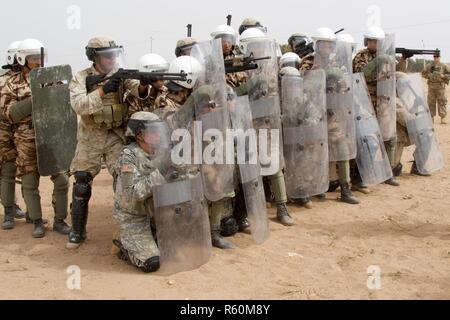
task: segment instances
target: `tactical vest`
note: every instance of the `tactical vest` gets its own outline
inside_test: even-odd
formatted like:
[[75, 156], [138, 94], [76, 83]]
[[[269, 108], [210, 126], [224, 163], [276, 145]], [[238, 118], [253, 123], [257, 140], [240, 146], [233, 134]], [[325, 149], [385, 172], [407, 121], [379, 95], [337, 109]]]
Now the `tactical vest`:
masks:
[[117, 93], [110, 93], [106, 95], [102, 98], [103, 105], [102, 110], [95, 113], [91, 116], [94, 123], [96, 127], [100, 129], [103, 128], [111, 129], [120, 127], [123, 123], [124, 118], [126, 114], [126, 107], [121, 101], [120, 97], [120, 93], [116, 92]]

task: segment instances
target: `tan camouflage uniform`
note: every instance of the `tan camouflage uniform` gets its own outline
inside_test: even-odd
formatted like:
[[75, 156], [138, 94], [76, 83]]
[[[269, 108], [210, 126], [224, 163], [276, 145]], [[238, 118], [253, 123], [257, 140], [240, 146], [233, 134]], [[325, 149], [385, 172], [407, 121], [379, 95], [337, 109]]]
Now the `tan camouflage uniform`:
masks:
[[[363, 72], [364, 68], [373, 60], [377, 57], [377, 53], [371, 53], [367, 48], [358, 52], [353, 60], [353, 72], [358, 73]], [[374, 109], [377, 110], [377, 89], [376, 70], [373, 75], [369, 77], [365, 76], [366, 81], [369, 92]]]
[[167, 88], [163, 86], [162, 90], [157, 92], [152, 88], [149, 89], [150, 93], [146, 98], [142, 98], [127, 94], [125, 100], [127, 104], [128, 109], [127, 116], [128, 120], [134, 113], [142, 111], [149, 112], [153, 112], [156, 107], [155, 105], [156, 101], [159, 97], [167, 92]]
[[123, 103], [122, 98], [124, 92], [129, 91], [132, 96], [139, 96], [138, 92], [139, 82], [134, 80], [125, 80], [120, 91], [116, 93], [110, 93], [101, 98], [98, 90], [94, 90], [88, 94], [86, 87], [86, 77], [89, 75], [99, 75], [93, 65], [75, 75], [69, 86], [72, 107], [81, 118], [78, 127], [78, 132], [77, 136], [78, 142], [75, 156], [71, 165], [71, 172], [81, 171], [90, 173], [93, 179], [101, 170], [102, 159], [103, 157], [109, 172], [113, 175], [113, 168], [122, 150], [123, 146], [126, 141], [125, 136], [125, 121], [127, 113], [126, 107]]
[[432, 117], [436, 117], [436, 104], [440, 118], [445, 119], [447, 115], [447, 99], [445, 91], [446, 84], [448, 84], [450, 79], [450, 69], [445, 64], [441, 63], [437, 65], [433, 62], [427, 65], [426, 70], [424, 70], [423, 75], [428, 81], [428, 103]]

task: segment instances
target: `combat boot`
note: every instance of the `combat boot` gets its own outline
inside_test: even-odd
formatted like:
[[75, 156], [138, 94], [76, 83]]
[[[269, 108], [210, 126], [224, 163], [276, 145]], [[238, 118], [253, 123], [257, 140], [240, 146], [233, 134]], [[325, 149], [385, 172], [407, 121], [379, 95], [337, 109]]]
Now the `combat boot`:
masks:
[[59, 219], [55, 218], [53, 225], [53, 231], [54, 231], [62, 235], [67, 235], [69, 234], [71, 229], [63, 219]]
[[359, 202], [358, 198], [353, 195], [351, 190], [350, 187], [349, 183], [344, 183], [346, 184], [341, 184], [341, 201], [348, 204], [359, 204]]
[[370, 194], [371, 192], [371, 190], [367, 187], [361, 184], [352, 184], [352, 191], [355, 191], [360, 192], [364, 194]]
[[[27, 224], [34, 224], [33, 220], [30, 217], [28, 212], [25, 212], [25, 219]], [[44, 218], [42, 218], [42, 221], [45, 225], [48, 224], [48, 220]]]
[[277, 207], [277, 218], [280, 223], [285, 226], [292, 226], [294, 225], [294, 221], [292, 217], [290, 215], [288, 211], [287, 207], [285, 203], [281, 204], [278, 204]]
[[313, 209], [313, 205], [311, 200], [309, 199], [311, 198], [297, 198], [299, 199], [295, 199], [294, 202], [295, 203], [302, 206], [307, 209]]
[[220, 233], [220, 227], [211, 227], [211, 234], [212, 246], [221, 249], [234, 249], [235, 247], [235, 245], [230, 242], [229, 242], [222, 237]]
[[34, 229], [32, 233], [32, 237], [35, 238], [43, 238], [45, 235], [45, 226], [42, 220], [43, 219], [36, 219], [38, 220], [34, 221]]
[[14, 207], [7, 207], [5, 208], [4, 209], [4, 221], [2, 225], [2, 229], [5, 230], [10, 230], [14, 228]]
[[388, 185], [397, 187], [401, 185], [399, 183], [394, 177], [392, 178], [391, 178], [384, 182], [385, 184], [389, 184]]
[[27, 218], [26, 217], [26, 212], [22, 211], [20, 207], [16, 204], [15, 203], [13, 207], [14, 209], [14, 215], [15, 219], [19, 220]]
[[402, 173], [403, 165], [400, 163], [397, 165], [392, 169], [394, 177], [399, 177]]
[[410, 174], [415, 175], [429, 177], [427, 176], [432, 176], [429, 174], [423, 174], [418, 171], [417, 167], [415, 162], [413, 162], [413, 164], [411, 168]]
[[335, 180], [337, 181], [330, 181], [329, 186], [329, 188], [327, 192], [330, 193], [334, 192], [339, 188], [340, 184], [339, 180]]

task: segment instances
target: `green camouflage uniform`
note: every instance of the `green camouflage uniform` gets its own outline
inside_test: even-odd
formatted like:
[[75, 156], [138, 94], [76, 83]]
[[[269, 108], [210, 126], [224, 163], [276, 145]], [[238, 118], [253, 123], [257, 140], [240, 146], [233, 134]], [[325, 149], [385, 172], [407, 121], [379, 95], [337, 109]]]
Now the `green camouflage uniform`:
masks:
[[436, 65], [433, 61], [427, 67], [425, 71], [424, 69], [423, 75], [428, 81], [428, 103], [432, 117], [436, 117], [436, 106], [437, 104], [438, 114], [442, 119], [445, 119], [447, 115], [447, 99], [445, 91], [446, 86], [449, 82], [450, 78], [450, 70], [445, 64], [441, 63]]

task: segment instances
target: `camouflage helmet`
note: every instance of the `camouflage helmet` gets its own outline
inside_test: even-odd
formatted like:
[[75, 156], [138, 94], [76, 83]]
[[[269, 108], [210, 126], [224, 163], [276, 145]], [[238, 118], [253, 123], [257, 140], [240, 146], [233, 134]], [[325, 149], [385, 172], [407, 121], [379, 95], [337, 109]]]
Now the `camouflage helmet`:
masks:
[[97, 51], [100, 51], [110, 49], [123, 48], [120, 46], [118, 46], [112, 38], [105, 36], [101, 37], [95, 37], [89, 40], [88, 44], [85, 49], [86, 49], [86, 54], [87, 58], [91, 61], [94, 61]]
[[188, 37], [177, 41], [175, 52], [176, 57], [183, 55], [182, 52], [183, 50], [188, 49], [194, 46], [197, 42], [196, 38]]
[[439, 48], [438, 47], [435, 51], [435, 52], [433, 56], [433, 57], [438, 58], [442, 57], [441, 56], [441, 53]]
[[137, 112], [133, 114], [128, 122], [126, 133], [127, 138], [128, 137], [136, 137], [137, 134], [141, 131], [145, 129], [145, 128], [148, 124], [161, 121], [159, 117], [155, 114], [150, 112], [146, 112], [142, 111], [143, 112]]
[[264, 27], [257, 19], [253, 18], [247, 18], [243, 20], [239, 28], [239, 35], [240, 35], [246, 30], [250, 28], [257, 28], [264, 32], [265, 33], [267, 33], [267, 28]]

